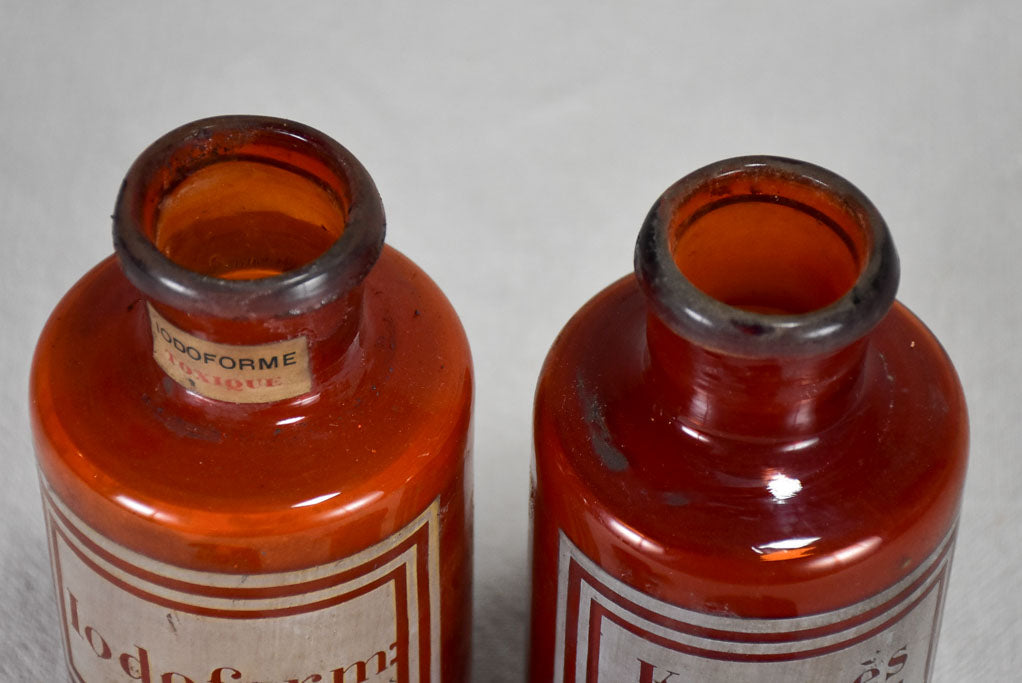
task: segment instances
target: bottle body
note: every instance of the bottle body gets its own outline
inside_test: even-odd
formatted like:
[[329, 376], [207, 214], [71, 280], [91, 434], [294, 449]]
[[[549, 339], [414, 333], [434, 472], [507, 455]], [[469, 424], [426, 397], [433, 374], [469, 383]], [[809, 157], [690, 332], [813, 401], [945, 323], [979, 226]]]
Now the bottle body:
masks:
[[[823, 349], [781, 349], [775, 342], [768, 354], [712, 342], [665, 319], [640, 277], [620, 280], [588, 303], [565, 327], [548, 356], [537, 388], [535, 433], [531, 681], [625, 680], [646, 683], [672, 679], [755, 681], [828, 680], [929, 680], [965, 468], [967, 436], [964, 401], [953, 369], [933, 336], [903, 307], [895, 303], [864, 336], [851, 335]], [[756, 309], [752, 321], [769, 327], [780, 315], [761, 313], [762, 302], [734, 304], [718, 293], [723, 312]], [[786, 307], [786, 296], [758, 285], [749, 290], [771, 299], [771, 312]], [[749, 196], [748, 188], [718, 187], [713, 197]], [[793, 316], [811, 316], [831, 305], [812, 302]], [[770, 188], [768, 213], [787, 188]], [[684, 257], [673, 253], [672, 263], [690, 278]], [[861, 280], [869, 265], [850, 271]], [[703, 250], [700, 265], [715, 258]], [[713, 291], [708, 275], [699, 284]], [[750, 262], [740, 272], [756, 273]], [[789, 291], [805, 292], [807, 282]]]
[[[165, 197], [157, 202], [163, 235], [147, 236], [170, 261], [201, 275], [197, 289], [235, 279], [256, 293], [232, 310], [236, 295], [222, 296], [219, 309], [164, 295], [150, 281], [136, 282], [111, 257], [85, 276], [60, 303], [40, 337], [32, 377], [32, 416], [68, 664], [77, 680], [232, 681], [463, 680], [466, 674], [470, 616], [472, 370], [466, 338], [443, 293], [412, 262], [382, 244], [382, 212], [378, 236], [351, 247], [366, 215], [358, 177], [346, 176], [338, 233], [348, 233], [348, 253], [331, 252], [338, 235], [309, 251], [313, 239], [286, 221], [315, 204], [298, 194], [302, 208], [291, 211], [292, 194], [274, 199], [264, 186], [282, 187], [276, 172], [297, 173], [278, 158], [306, 152], [292, 140], [322, 144], [313, 132], [277, 120], [209, 121], [173, 143], [191, 158], [161, 192], [178, 194], [180, 212]], [[231, 169], [215, 180], [211, 208], [196, 209], [193, 199], [211, 191], [200, 182], [188, 184], [197, 172], [239, 159], [253, 168]], [[363, 262], [357, 275], [321, 286], [332, 257]], [[258, 127], [265, 138], [240, 155], [232, 149], [239, 128]], [[256, 195], [276, 206], [252, 208], [253, 173]], [[328, 233], [328, 222], [301, 220]], [[264, 165], [273, 177], [260, 184]], [[329, 184], [317, 178], [312, 193]], [[232, 204], [231, 192], [247, 195]]]

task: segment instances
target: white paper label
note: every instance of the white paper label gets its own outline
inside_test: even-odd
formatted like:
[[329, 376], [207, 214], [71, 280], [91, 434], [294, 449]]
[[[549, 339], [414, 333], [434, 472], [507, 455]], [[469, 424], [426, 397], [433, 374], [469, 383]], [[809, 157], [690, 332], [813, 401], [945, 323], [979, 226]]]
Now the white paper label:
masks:
[[749, 619], [714, 615], [683, 609], [642, 593], [614, 578], [579, 551], [562, 532], [560, 544], [555, 683], [679, 683], [725, 681], [732, 683], [922, 683], [930, 679], [954, 539], [952, 532], [926, 561], [896, 585], [861, 603], [835, 611], [795, 618]]
[[153, 341], [153, 358], [162, 370], [172, 379], [186, 388], [206, 397], [233, 403], [255, 403], [279, 401], [301, 395], [310, 391], [312, 384], [307, 340], [304, 336], [273, 343], [258, 345], [230, 345], [213, 342], [195, 336], [175, 326], [148, 304], [148, 310]]
[[109, 541], [77, 519], [50, 491], [44, 491], [44, 503], [68, 665], [74, 680], [82, 683], [343, 683], [425, 682], [440, 680], [439, 641], [438, 508], [435, 502], [407, 527], [369, 549], [333, 563], [294, 572], [243, 575], [197, 572], [155, 561]]

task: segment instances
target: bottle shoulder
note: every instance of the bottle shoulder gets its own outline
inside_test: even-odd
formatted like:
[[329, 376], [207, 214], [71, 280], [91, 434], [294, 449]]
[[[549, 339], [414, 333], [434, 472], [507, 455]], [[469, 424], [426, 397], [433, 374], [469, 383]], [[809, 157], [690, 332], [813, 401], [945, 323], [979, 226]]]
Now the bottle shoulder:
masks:
[[[825, 575], [870, 553], [891, 553], [884, 561], [891, 566], [912, 566], [937, 546], [956, 516], [964, 475], [968, 437], [964, 401], [955, 372], [935, 339], [909, 311], [897, 304], [872, 335], [865, 358], [863, 395], [852, 412], [820, 433], [784, 439], [758, 440], [702, 432], [683, 418], [693, 407], [680, 406], [650, 365], [645, 339], [646, 305], [632, 278], [623, 278], [590, 301], [566, 326], [550, 351], [539, 381], [535, 418], [538, 491], [555, 511], [551, 516], [584, 551], [613, 564], [614, 556], [629, 555], [651, 573], [696, 573], [735, 583], [791, 582]], [[886, 543], [897, 538], [912, 539], [907, 545]]]
[[[413, 519], [424, 506], [416, 497], [434, 496], [463, 464], [472, 400], [472, 364], [464, 331], [448, 301], [432, 281], [406, 257], [388, 248], [365, 281], [364, 315], [355, 341], [346, 353], [345, 368], [318, 393], [274, 404], [230, 404], [185, 394], [154, 364], [146, 306], [140, 294], [126, 280], [111, 257], [81, 279], [57, 306], [39, 340], [31, 377], [31, 411], [40, 465], [47, 482], [66, 503], [70, 499], [82, 517], [101, 524], [102, 510], [114, 506], [122, 516], [149, 510], [167, 527], [203, 528], [211, 534], [252, 536], [362, 517], [375, 528]], [[404, 485], [417, 476], [418, 488]]]

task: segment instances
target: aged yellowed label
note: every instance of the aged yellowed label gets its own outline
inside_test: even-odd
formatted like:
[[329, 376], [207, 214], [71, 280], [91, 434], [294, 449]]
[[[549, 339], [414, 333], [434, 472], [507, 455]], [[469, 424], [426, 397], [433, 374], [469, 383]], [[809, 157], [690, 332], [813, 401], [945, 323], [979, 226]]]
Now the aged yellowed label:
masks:
[[681, 608], [642, 593], [612, 576], [585, 555], [562, 533], [560, 547], [556, 655], [552, 680], [556, 683], [683, 683], [689, 681], [727, 681], [731, 683], [923, 683], [930, 680], [954, 541], [952, 531], [929, 558], [900, 582], [872, 598], [839, 610], [796, 618], [748, 619], [703, 613]]
[[153, 339], [153, 357], [166, 374], [178, 383], [190, 390], [212, 399], [237, 403], [258, 403], [279, 401], [306, 393], [312, 388], [307, 338], [300, 337], [263, 345], [230, 345], [213, 342], [199, 338], [174, 326], [149, 305], [148, 309]]
[[291, 572], [259, 574], [228, 574], [196, 571], [159, 562], [112, 542], [77, 518], [50, 490], [44, 490], [44, 505], [66, 657], [72, 679], [78, 683], [142, 681], [148, 683], [433, 683], [441, 681], [437, 501], [406, 527], [364, 551], [329, 564]]

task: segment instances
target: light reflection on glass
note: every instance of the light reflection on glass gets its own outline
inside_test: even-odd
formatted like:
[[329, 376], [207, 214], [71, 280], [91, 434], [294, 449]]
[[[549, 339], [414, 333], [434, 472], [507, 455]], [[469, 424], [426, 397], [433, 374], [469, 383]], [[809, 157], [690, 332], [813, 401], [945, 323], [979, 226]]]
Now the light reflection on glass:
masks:
[[319, 504], [340, 495], [340, 491], [322, 495], [321, 495], [299, 503], [294, 504], [290, 507], [295, 508], [305, 507]]
[[686, 434], [691, 437], [705, 443], [709, 443], [709, 438], [703, 434], [688, 426], [683, 423], [679, 425], [681, 430]]
[[815, 436], [813, 437], [786, 445], [779, 450], [783, 452], [791, 452], [805, 449], [816, 445], [819, 441], [819, 437]]
[[790, 477], [776, 470], [768, 469], [765, 474], [767, 488], [778, 502], [783, 502], [795, 496], [798, 492], [802, 490], [802, 484], [800, 480], [796, 478]]
[[664, 548], [660, 545], [644, 536], [640, 533], [618, 520], [614, 519], [609, 519], [609, 526], [623, 538], [628, 543], [646, 552], [654, 554], [663, 554]]
[[321, 397], [320, 393], [315, 393], [304, 397], [296, 399], [292, 402], [292, 406], [305, 406], [313, 404], [319, 401]]
[[306, 419], [307, 416], [303, 415], [292, 417], [279, 420], [276, 423], [277, 426], [284, 426], [294, 424]]
[[699, 312], [689, 307], [684, 309], [684, 314], [695, 321], [697, 324], [708, 326], [711, 324], [710, 320], [705, 316]]
[[858, 560], [872, 552], [881, 545], [882, 539], [878, 536], [872, 536], [866, 539], [834, 552], [819, 557], [813, 560], [812, 571], [831, 571]]
[[812, 330], [806, 333], [806, 338], [813, 338], [824, 337], [833, 333], [841, 327], [842, 323], [833, 323], [829, 325], [822, 326], [817, 329]]
[[153, 508], [143, 503], [123, 494], [119, 494], [114, 497], [117, 501], [126, 507], [139, 514], [149, 517], [157, 517], [157, 511]]
[[[354, 500], [343, 506], [329, 512], [331, 517], [342, 516], [349, 513], [371, 504], [383, 496], [383, 492], [378, 490], [366, 494], [360, 498]], [[330, 495], [330, 498], [340, 494], [338, 493]]]
[[780, 540], [752, 547], [753, 552], [757, 553], [762, 561], [772, 561], [796, 559], [810, 555], [815, 547], [814, 545], [821, 537], [799, 537]]

